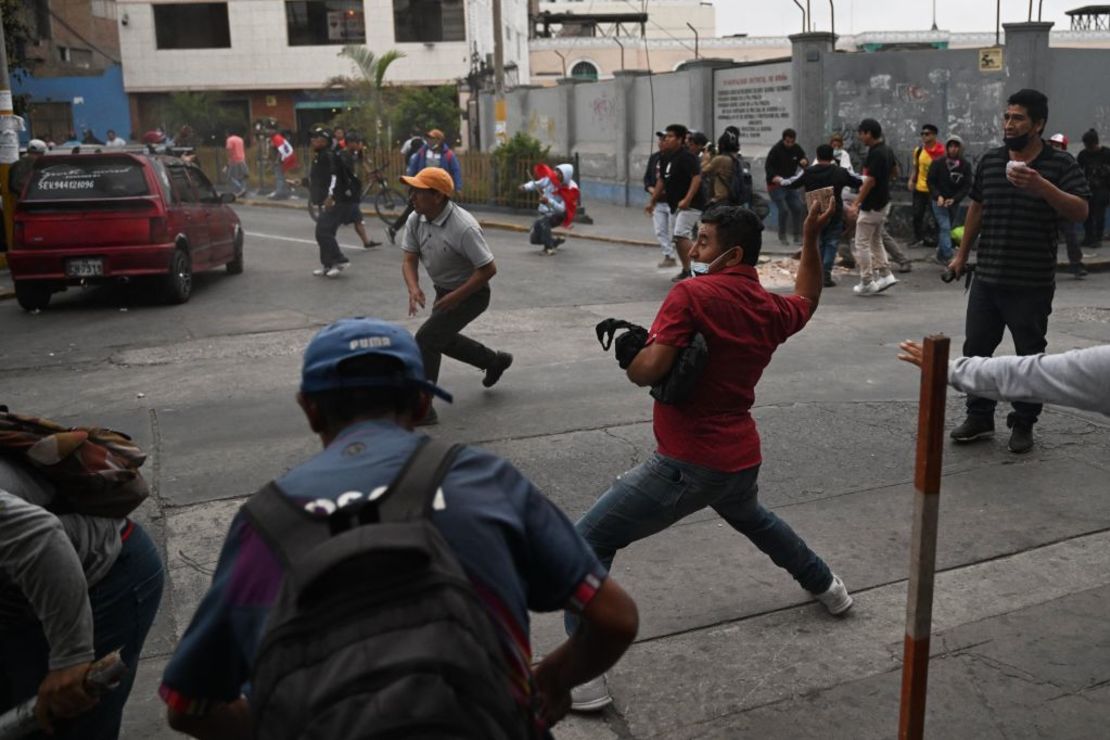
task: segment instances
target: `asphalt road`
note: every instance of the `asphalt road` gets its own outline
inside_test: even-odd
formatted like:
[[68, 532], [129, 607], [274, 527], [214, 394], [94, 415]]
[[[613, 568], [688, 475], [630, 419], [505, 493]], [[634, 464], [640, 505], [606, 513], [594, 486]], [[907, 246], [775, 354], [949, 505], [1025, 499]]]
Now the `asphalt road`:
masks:
[[[566, 737], [890, 737], [895, 734], [910, 524], [918, 375], [894, 357], [898, 340], [944, 331], [960, 346], [965, 300], [962, 288], [941, 284], [938, 267], [922, 267], [878, 298], [857, 299], [845, 285], [827, 290], [814, 321], [780, 350], [757, 389], [756, 415], [764, 442], [761, 498], [802, 533], [858, 596], [850, 618], [830, 619], [744, 539], [704, 512], [619, 555], [613, 572], [641, 604], [641, 638], [610, 677], [617, 704], [599, 718], [571, 720], [556, 733]], [[352, 267], [336, 281], [312, 277], [317, 255], [310, 222], [301, 211], [239, 206], [246, 234], [246, 273], [198, 275], [192, 301], [164, 307], [143, 290], [70, 290], [39, 315], [25, 314], [11, 301], [0, 304], [0, 400], [10, 407], [74, 422], [100, 422], [130, 432], [152, 452], [146, 471], [156, 493], [137, 515], [164, 546], [170, 581], [129, 707], [124, 737], [169, 737], [156, 695], [157, 677], [207, 582], [228, 521], [243, 497], [318, 447], [293, 401], [302, 349], [314, 330], [340, 316], [371, 315], [417, 327], [422, 316], [409, 319], [397, 248], [363, 249], [350, 229], [340, 233]], [[976, 446], [946, 448], [929, 731], [937, 737], [1095, 737], [1104, 732], [1110, 693], [1110, 497], [1106, 497], [1110, 422], [1084, 412], [1047, 409], [1034, 453], [1019, 458], [1004, 451], [1005, 436]], [[546, 258], [520, 234], [492, 231], [487, 234], [499, 267], [490, 310], [473, 324], [472, 335], [517, 357], [497, 388], [482, 389], [479, 372], [446, 359], [440, 381], [456, 395], [432, 433], [488, 447], [514, 461], [574, 518], [583, 513], [612, 478], [651, 452], [650, 398], [627, 381], [593, 336], [593, 324], [609, 315], [648, 324], [671, 283], [654, 250], [576, 239]], [[1077, 281], [1061, 276], [1050, 326], [1050, 352], [1110, 341], [1109, 274]], [[548, 650], [560, 636], [556, 618], [544, 615], [533, 622], [536, 652]], [[961, 408], [954, 395], [948, 405], [950, 426]]]

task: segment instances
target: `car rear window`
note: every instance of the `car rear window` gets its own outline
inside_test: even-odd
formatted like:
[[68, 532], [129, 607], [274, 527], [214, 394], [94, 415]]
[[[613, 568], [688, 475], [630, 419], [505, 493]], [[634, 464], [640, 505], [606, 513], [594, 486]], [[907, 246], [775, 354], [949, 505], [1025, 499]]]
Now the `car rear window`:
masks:
[[43, 167], [34, 169], [24, 200], [65, 200], [115, 198], [122, 198], [149, 195], [149, 190], [141, 163], [131, 158], [99, 158], [83, 161], [48, 162]]

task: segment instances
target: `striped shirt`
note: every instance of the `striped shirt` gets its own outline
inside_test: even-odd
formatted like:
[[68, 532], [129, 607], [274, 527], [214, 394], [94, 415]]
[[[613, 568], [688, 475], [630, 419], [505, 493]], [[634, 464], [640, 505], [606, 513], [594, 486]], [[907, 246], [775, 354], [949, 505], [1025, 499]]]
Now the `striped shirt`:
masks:
[[[978, 165], [970, 195], [972, 200], [982, 204], [982, 219], [979, 239], [976, 277], [989, 284], [1011, 287], [1046, 287], [1053, 286], [1057, 259], [1057, 226], [1061, 217], [1048, 202], [1014, 186], [1005, 176], [1009, 154], [1005, 146], [985, 152]], [[1072, 195], [1089, 198], [1090, 190], [1081, 170], [1071, 156], [1044, 144], [1041, 153], [1028, 164], [1056, 187]]]

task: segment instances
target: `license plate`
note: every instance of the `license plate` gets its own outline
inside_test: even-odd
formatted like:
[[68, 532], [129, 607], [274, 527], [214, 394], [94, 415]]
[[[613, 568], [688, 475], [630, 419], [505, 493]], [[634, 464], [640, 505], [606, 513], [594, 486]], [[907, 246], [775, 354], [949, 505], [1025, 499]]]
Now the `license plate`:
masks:
[[72, 277], [91, 277], [103, 275], [103, 266], [102, 259], [75, 259], [67, 261], [65, 267], [67, 276]]

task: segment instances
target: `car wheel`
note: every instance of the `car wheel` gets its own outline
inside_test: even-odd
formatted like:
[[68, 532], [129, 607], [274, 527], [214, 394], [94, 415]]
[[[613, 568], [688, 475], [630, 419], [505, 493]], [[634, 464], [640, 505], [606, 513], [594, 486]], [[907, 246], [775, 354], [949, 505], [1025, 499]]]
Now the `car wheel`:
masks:
[[226, 269], [228, 274], [237, 275], [242, 273], [244, 269], [243, 236], [242, 231], [237, 229], [234, 244], [234, 255], [232, 260], [226, 264]]
[[167, 302], [173, 304], [182, 304], [189, 300], [193, 285], [193, 274], [190, 256], [185, 249], [180, 248], [175, 250], [171, 262], [169, 275], [166, 277], [165, 296]]
[[27, 312], [45, 309], [49, 305], [53, 291], [48, 283], [37, 281], [23, 281], [15, 280], [14, 285], [17, 302]]

